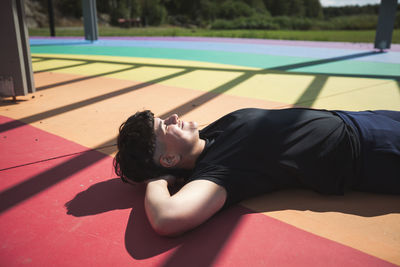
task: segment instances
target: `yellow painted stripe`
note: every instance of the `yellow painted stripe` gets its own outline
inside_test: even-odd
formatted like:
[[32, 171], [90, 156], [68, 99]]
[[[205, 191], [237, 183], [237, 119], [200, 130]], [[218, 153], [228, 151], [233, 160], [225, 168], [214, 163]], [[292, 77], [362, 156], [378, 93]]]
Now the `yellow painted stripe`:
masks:
[[[400, 89], [398, 85], [395, 81], [381, 80], [376, 80], [382, 82], [379, 84], [372, 85], [368, 87], [357, 87], [353, 86], [354, 90], [349, 87], [348, 91], [344, 91], [345, 85], [343, 85], [343, 90], [335, 94], [333, 89], [329, 96], [327, 93], [318, 98], [312, 106], [314, 108], [336, 109], [353, 110], [372, 110], [383, 109], [396, 110], [400, 111]], [[358, 82], [350, 80], [347, 82]], [[332, 87], [335, 84], [331, 84]]]
[[193, 67], [216, 68], [223, 69], [230, 69], [253, 70], [259, 70], [260, 68], [247, 67], [243, 66], [239, 66], [223, 64], [203, 62], [186, 60], [179, 60], [165, 59], [151, 58], [129, 57], [106, 56], [92, 55], [75, 55], [53, 54], [32, 54], [33, 57], [50, 58], [74, 59], [83, 60], [88, 60], [109, 61], [116, 64], [120, 63], [145, 64], [151, 64], [167, 66], [174, 67], [178, 66]]
[[257, 96], [257, 98], [272, 101], [287, 103], [293, 104], [310, 85], [314, 77], [310, 75], [296, 75], [274, 74], [260, 74], [252, 77], [248, 80], [236, 86], [231, 90], [228, 93], [240, 96], [251, 97]]
[[72, 66], [84, 63], [84, 61], [70, 60], [60, 60], [48, 59], [50, 60], [46, 60], [37, 62], [32, 62], [34, 72], [35, 71], [41, 71], [50, 70], [56, 68]]
[[[257, 74], [237, 83], [231, 84], [224, 93], [231, 95], [251, 98], [317, 108], [361, 110], [370, 109], [387, 109], [400, 110], [400, 90], [396, 81], [368, 78], [335, 77], [316, 75], [285, 73], [268, 73], [266, 74]], [[148, 82], [186, 70], [185, 66], [193, 67], [192, 71], [161, 82], [159, 84], [174, 87], [205, 91], [211, 91], [227, 84], [247, 71], [258, 70], [256, 69], [210, 63], [163, 59], [133, 58], [126, 57], [71, 55], [39, 55], [46, 57], [74, 58], [79, 61], [65, 60], [50, 60], [33, 63], [34, 70], [45, 70], [64, 66], [65, 68], [54, 70], [53, 72], [83, 75], [94, 75], [138, 82]], [[104, 61], [109, 61], [110, 63], [97, 62], [75, 67], [69, 67], [82, 62], [86, 59]], [[214, 68], [219, 70], [196, 70], [196, 68]], [[155, 64], [160, 66], [143, 66], [139, 64]], [[118, 62], [133, 63], [129, 64], [118, 64]], [[238, 68], [244, 72], [237, 72]]]
[[152, 67], [140, 67], [134, 69], [120, 72], [113, 74], [105, 76], [108, 77], [126, 80], [130, 80], [140, 82], [150, 82], [153, 80], [157, 79], [183, 71], [185, 69], [176, 68], [172, 68]]
[[183, 88], [199, 90], [206, 91], [211, 91], [229, 82], [239, 76], [243, 74], [242, 72], [216, 71], [208, 71], [198, 70], [189, 73], [166, 81], [160, 84], [171, 86]]

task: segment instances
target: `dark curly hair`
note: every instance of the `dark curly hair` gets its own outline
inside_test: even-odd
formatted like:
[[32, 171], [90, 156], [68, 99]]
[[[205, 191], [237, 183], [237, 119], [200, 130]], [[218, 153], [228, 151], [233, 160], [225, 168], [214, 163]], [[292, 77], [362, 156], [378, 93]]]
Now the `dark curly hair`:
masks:
[[118, 151], [114, 159], [114, 166], [115, 172], [125, 183], [129, 180], [136, 182], [140, 182], [166, 174], [166, 170], [163, 168], [155, 164], [153, 158], [155, 150], [156, 139], [154, 131], [154, 114], [148, 110], [144, 110], [146, 111], [138, 112], [127, 119], [119, 128], [119, 134], [117, 139]]

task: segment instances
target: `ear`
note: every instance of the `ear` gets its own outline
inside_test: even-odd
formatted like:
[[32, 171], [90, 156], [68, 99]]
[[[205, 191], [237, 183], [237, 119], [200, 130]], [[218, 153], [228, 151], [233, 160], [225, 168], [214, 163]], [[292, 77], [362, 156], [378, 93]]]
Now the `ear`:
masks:
[[161, 167], [162, 166], [167, 168], [171, 168], [174, 167], [179, 163], [181, 158], [179, 155], [172, 153], [168, 154], [165, 154], [161, 155], [160, 160]]

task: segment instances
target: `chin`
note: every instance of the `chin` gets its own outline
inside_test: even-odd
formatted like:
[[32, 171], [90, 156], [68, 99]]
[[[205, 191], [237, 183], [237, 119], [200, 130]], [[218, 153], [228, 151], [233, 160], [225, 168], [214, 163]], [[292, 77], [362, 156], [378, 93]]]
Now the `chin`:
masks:
[[198, 125], [197, 122], [188, 122], [189, 126], [189, 129], [196, 130], [198, 129]]

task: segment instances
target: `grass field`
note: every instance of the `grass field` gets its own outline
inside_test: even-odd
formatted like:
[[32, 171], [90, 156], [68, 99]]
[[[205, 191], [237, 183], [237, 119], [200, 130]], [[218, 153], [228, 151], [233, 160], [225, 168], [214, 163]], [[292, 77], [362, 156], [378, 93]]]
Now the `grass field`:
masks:
[[[330, 31], [305, 31], [283, 30], [219, 30], [197, 29], [192, 29], [173, 27], [157, 27], [135, 28], [99, 27], [99, 32], [100, 36], [191, 36], [214, 37], [252, 38], [273, 39], [298, 40], [321, 41], [354, 42], [365, 42], [369, 43], [374, 42], [375, 36], [375, 30], [351, 31], [338, 31], [334, 30]], [[83, 27], [75, 27], [73, 28], [56, 28], [56, 36], [84, 36]], [[49, 28], [33, 28], [29, 30], [30, 36], [49, 36]], [[400, 43], [400, 30], [396, 29], [393, 34], [392, 43]]]

